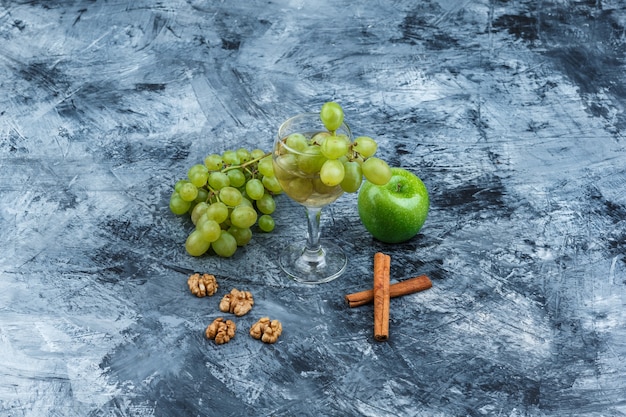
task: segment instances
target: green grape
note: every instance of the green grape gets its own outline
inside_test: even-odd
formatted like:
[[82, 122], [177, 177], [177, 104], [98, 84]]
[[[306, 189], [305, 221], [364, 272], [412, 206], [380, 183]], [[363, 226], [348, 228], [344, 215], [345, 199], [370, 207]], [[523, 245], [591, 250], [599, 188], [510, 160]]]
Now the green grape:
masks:
[[204, 240], [209, 242], [213, 242], [219, 238], [221, 232], [221, 228], [219, 223], [214, 220], [209, 219], [205, 216], [201, 216], [200, 220], [196, 226], [196, 231], [198, 231]]
[[314, 135], [311, 139], [311, 145], [314, 145], [321, 146], [326, 139], [332, 135], [328, 132], [319, 132]]
[[170, 198], [169, 205], [170, 209], [173, 213], [177, 215], [181, 215], [185, 214], [189, 210], [191, 206], [191, 202], [183, 200], [177, 192], [173, 192]]
[[291, 153], [285, 153], [287, 154], [282, 154], [277, 157], [274, 162], [278, 167], [286, 172], [292, 172], [297, 170], [298, 163], [298, 159], [296, 155]]
[[274, 174], [272, 158], [271, 156], [267, 156], [262, 159], [258, 162], [257, 168], [260, 174], [264, 176], [267, 176], [272, 177], [276, 174]]
[[261, 158], [266, 155], [266, 152], [260, 149], [255, 149], [251, 151], [251, 158], [253, 159], [257, 159]]
[[206, 156], [204, 160], [205, 165], [209, 171], [217, 171], [222, 169], [224, 163], [221, 156], [217, 154], [211, 154], [207, 156]]
[[360, 136], [355, 139], [352, 144], [352, 149], [358, 153], [358, 154], [364, 158], [368, 158], [374, 155], [376, 151], [378, 146], [376, 141], [370, 137], [366, 136]]
[[243, 197], [239, 205], [245, 205], [250, 207], [254, 207], [254, 205], [251, 199], [248, 197], [242, 194]]
[[386, 162], [381, 159], [374, 157], [370, 157], [363, 162], [361, 166], [363, 175], [367, 180], [374, 184], [379, 185], [385, 185], [391, 179], [392, 173], [390, 168]]
[[224, 222], [229, 216], [229, 212], [228, 208], [223, 202], [217, 202], [210, 205], [206, 210], [205, 215], [210, 219], [214, 220], [220, 224]]
[[310, 146], [305, 149], [302, 152], [298, 157], [298, 168], [305, 173], [311, 174], [319, 172], [322, 166], [327, 159], [321, 152], [321, 146]]
[[183, 179], [184, 180], [180, 180], [175, 183], [174, 190], [175, 192], [179, 192], [181, 188], [184, 184], [189, 183], [189, 180]]
[[336, 136], [331, 136], [326, 139], [323, 143], [320, 148], [321, 152], [326, 158], [331, 159], [337, 159], [343, 156], [345, 156], [349, 149], [349, 145], [347, 141], [342, 137]]
[[338, 103], [334, 102], [326, 102], [322, 107], [320, 113], [320, 118], [326, 128], [330, 131], [335, 131], [342, 125], [344, 117], [344, 113], [342, 107]]
[[313, 192], [313, 185], [311, 179], [301, 178], [296, 178], [288, 182], [287, 187], [286, 193], [293, 199], [298, 202], [302, 202], [309, 198]]
[[292, 133], [285, 139], [285, 143], [289, 149], [299, 152], [308, 146], [307, 139], [303, 134], [299, 133]]
[[212, 242], [213, 249], [218, 256], [223, 257], [231, 257], [236, 252], [237, 248], [237, 243], [235, 238], [226, 230], [222, 230], [220, 236], [216, 241]]
[[243, 228], [248, 228], [252, 226], [256, 223], [258, 215], [256, 211], [253, 207], [248, 206], [244, 204], [241, 204], [232, 210], [230, 217], [231, 224], [236, 227]]
[[241, 162], [238, 155], [236, 151], [232, 150], [228, 150], [222, 153], [222, 159], [226, 165], [239, 165]]
[[201, 202], [197, 204], [196, 204], [192, 211], [191, 212], [191, 220], [194, 225], [197, 225], [198, 221], [206, 212], [209, 206], [209, 204], [205, 202]]
[[354, 161], [347, 161], [343, 163], [345, 171], [344, 179], [340, 183], [341, 188], [346, 192], [352, 193], [357, 191], [361, 185], [363, 176], [361, 166], [358, 162]]
[[188, 177], [191, 183], [197, 187], [203, 187], [207, 182], [209, 174], [209, 170], [205, 165], [201, 164], [196, 164], [191, 167], [188, 171]]
[[256, 201], [256, 206], [258, 211], [264, 214], [271, 214], [275, 211], [276, 207], [276, 203], [272, 195], [265, 193], [261, 198]]
[[325, 185], [330, 186], [334, 186], [339, 185], [343, 181], [345, 173], [345, 169], [343, 163], [338, 160], [332, 160], [328, 159], [322, 166], [320, 173], [320, 179]]
[[198, 188], [194, 185], [191, 183], [186, 183], [181, 186], [179, 191], [178, 192], [179, 196], [185, 201], [191, 202], [197, 197], [198, 193]]
[[277, 178], [276, 177], [272, 177], [264, 176], [262, 180], [262, 182], [265, 188], [269, 191], [275, 194], [278, 194], [282, 192], [282, 188]]
[[319, 178], [316, 178], [312, 180], [314, 192], [324, 195], [335, 194], [337, 190], [335, 190], [337, 186], [329, 186], [324, 184]]
[[247, 149], [243, 148], [240, 148], [236, 150], [236, 154], [239, 159], [240, 163], [244, 163], [250, 161], [252, 158], [250, 153]]
[[217, 171], [219, 172], [212, 172], [209, 177], [208, 182], [209, 186], [215, 190], [219, 190], [222, 188], [230, 185], [230, 181], [228, 175], [225, 173]]
[[264, 194], [264, 186], [261, 180], [255, 178], [250, 180], [246, 184], [245, 189], [247, 196], [253, 200], [257, 200], [261, 198]]
[[234, 207], [240, 204], [243, 198], [241, 192], [236, 188], [229, 186], [221, 189], [219, 193], [219, 197], [222, 202], [228, 206]]
[[204, 240], [202, 236], [198, 230], [194, 230], [187, 238], [185, 244], [186, 251], [193, 256], [200, 256], [204, 254], [210, 247], [211, 243], [205, 240]]
[[340, 134], [338, 134], [334, 135], [338, 138], [342, 138], [349, 146], [351, 144], [350, 139], [347, 134], [342, 133]]
[[270, 232], [274, 230], [275, 226], [275, 222], [273, 218], [268, 214], [264, 214], [259, 217], [258, 221], [258, 225], [260, 229], [264, 232]]
[[209, 192], [206, 188], [202, 187], [198, 188], [198, 192], [197, 196], [194, 200], [193, 202], [196, 203], [205, 202], [208, 200], [209, 196]]
[[234, 226], [230, 226], [227, 231], [235, 238], [238, 247], [245, 246], [251, 240], [252, 236], [252, 230], [249, 228], [239, 228]]
[[238, 188], [244, 185], [246, 181], [246, 177], [242, 170], [240, 169], [229, 169], [226, 173], [229, 179], [229, 184], [233, 187]]

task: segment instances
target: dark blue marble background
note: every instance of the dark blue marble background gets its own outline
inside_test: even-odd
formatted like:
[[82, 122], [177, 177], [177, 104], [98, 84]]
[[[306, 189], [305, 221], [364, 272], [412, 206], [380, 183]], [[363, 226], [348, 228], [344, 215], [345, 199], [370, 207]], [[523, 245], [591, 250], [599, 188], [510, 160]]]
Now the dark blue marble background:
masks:
[[[0, 416], [39, 416], [626, 416], [626, 4], [622, 1], [525, 0], [261, 1], [2, 1], [0, 9]], [[230, 259], [187, 257], [183, 245], [191, 223], [170, 213], [166, 204], [174, 182], [207, 154], [242, 146], [269, 149], [277, 126], [291, 114], [313, 110], [329, 99], [342, 103], [354, 132], [378, 137], [383, 158], [418, 174], [430, 190], [432, 207], [422, 233], [403, 245], [388, 246], [370, 238], [358, 220], [355, 195], [344, 196], [323, 213], [323, 233], [342, 243], [351, 257], [347, 273], [339, 280], [311, 288], [294, 284], [279, 272], [275, 256], [283, 244], [305, 233], [303, 210], [285, 198], [278, 198], [277, 229], [271, 234], [255, 233], [252, 243]], [[428, 273], [435, 285], [428, 291], [392, 300], [389, 342], [373, 341], [372, 306], [348, 309], [342, 296], [371, 286], [372, 256], [379, 249], [391, 254], [394, 280]], [[233, 287], [252, 291], [257, 301], [251, 313], [237, 320], [241, 329], [231, 343], [219, 347], [203, 338], [204, 327], [218, 315], [218, 297], [198, 299], [185, 286], [188, 270], [216, 273], [222, 295]], [[264, 314], [283, 321], [284, 333], [277, 344], [267, 346], [246, 336], [247, 328]]]

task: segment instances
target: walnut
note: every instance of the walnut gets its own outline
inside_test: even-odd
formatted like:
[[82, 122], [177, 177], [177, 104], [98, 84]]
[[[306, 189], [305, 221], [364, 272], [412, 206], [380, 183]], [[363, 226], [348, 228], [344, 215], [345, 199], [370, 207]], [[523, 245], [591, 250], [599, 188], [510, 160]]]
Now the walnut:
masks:
[[229, 320], [225, 320], [221, 317], [217, 317], [206, 329], [205, 334], [208, 339], [213, 339], [215, 343], [219, 345], [224, 344], [230, 341], [235, 335], [236, 325], [233, 321]]
[[235, 314], [236, 316], [240, 316], [244, 315], [250, 311], [254, 303], [252, 294], [248, 291], [240, 291], [236, 289], [232, 289], [230, 293], [225, 295], [221, 301], [219, 305], [219, 309], [223, 312], [229, 312]]
[[193, 294], [199, 297], [211, 296], [217, 292], [218, 286], [215, 276], [210, 274], [206, 274], [200, 275], [199, 273], [195, 273], [189, 277], [187, 282], [190, 290]]
[[282, 332], [282, 325], [280, 321], [276, 320], [272, 320], [268, 317], [262, 317], [259, 321], [252, 325], [250, 330], [250, 334], [253, 338], [257, 339], [261, 339], [264, 343], [275, 343]]

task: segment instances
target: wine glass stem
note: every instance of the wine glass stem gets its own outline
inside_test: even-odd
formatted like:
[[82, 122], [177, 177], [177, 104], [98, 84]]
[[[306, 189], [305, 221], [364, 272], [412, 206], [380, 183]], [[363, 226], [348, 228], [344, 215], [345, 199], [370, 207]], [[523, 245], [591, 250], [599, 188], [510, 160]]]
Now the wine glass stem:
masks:
[[321, 231], [320, 226], [321, 211], [321, 207], [306, 207], [308, 229], [306, 250], [311, 253], [319, 253], [321, 248], [320, 241], [320, 235]]

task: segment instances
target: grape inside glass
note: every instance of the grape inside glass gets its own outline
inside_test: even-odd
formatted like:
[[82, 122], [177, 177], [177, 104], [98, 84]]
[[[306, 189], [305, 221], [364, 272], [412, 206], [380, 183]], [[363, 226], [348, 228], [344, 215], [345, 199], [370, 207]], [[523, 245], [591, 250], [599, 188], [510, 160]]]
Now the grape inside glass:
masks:
[[[274, 172], [285, 194], [305, 208], [308, 229], [306, 239], [288, 245], [279, 255], [279, 263], [282, 270], [298, 282], [313, 284], [328, 282], [340, 276], [346, 268], [347, 258], [340, 246], [330, 240], [320, 238], [321, 233], [320, 222], [322, 208], [339, 198], [344, 192], [340, 186], [327, 186], [320, 179], [320, 167], [326, 159], [321, 153], [319, 144], [330, 134], [321, 122], [319, 113], [303, 113], [286, 120], [279, 128], [273, 151]], [[343, 124], [334, 132], [335, 136], [345, 136], [347, 140], [352, 141], [352, 135], [347, 125]]]

